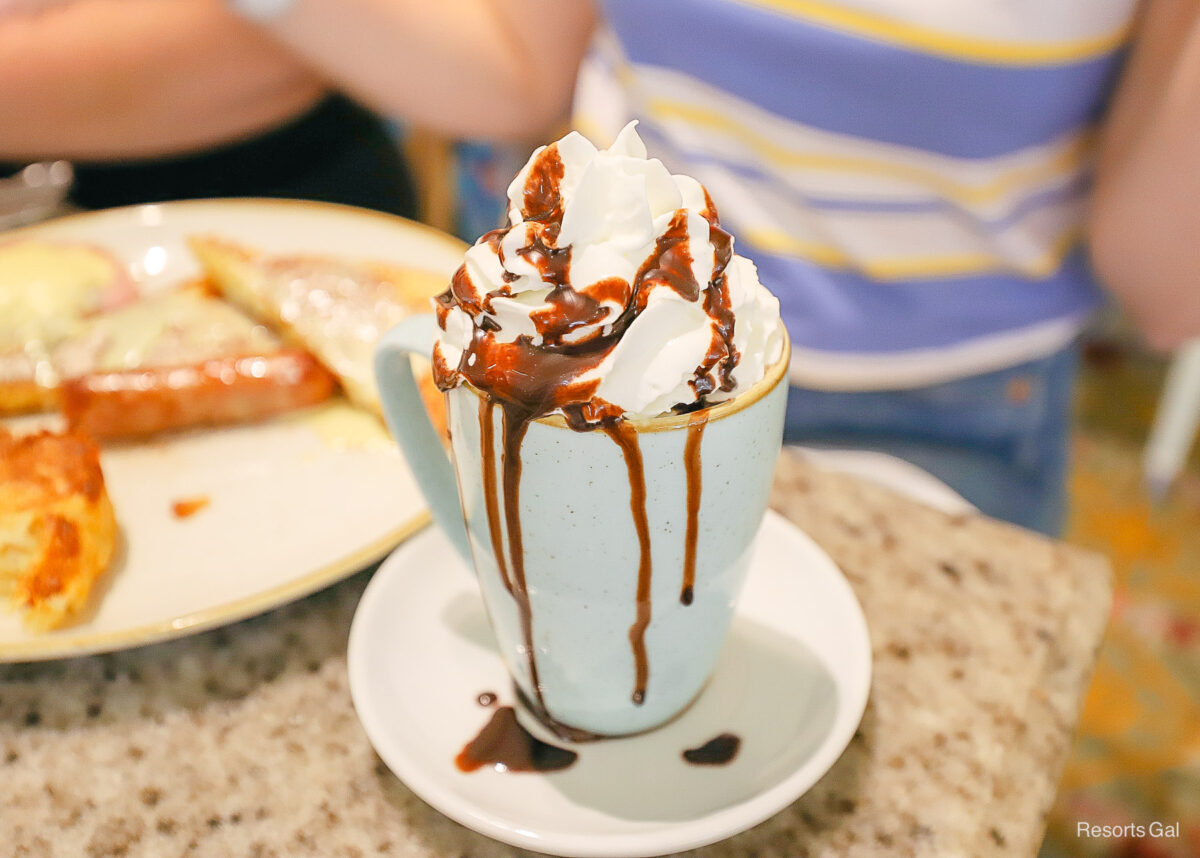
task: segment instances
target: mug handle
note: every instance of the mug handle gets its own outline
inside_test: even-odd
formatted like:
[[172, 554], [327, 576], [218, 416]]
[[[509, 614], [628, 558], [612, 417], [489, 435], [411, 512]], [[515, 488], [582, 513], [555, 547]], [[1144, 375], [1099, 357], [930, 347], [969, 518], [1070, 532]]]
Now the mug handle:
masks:
[[374, 359], [375, 374], [387, 426], [398, 443], [437, 523], [471, 569], [471, 557], [466, 529], [463, 521], [456, 480], [450, 460], [430, 419], [419, 392], [410, 356], [416, 355], [430, 360], [438, 331], [435, 315], [423, 314], [405, 319], [386, 333], [377, 344]]

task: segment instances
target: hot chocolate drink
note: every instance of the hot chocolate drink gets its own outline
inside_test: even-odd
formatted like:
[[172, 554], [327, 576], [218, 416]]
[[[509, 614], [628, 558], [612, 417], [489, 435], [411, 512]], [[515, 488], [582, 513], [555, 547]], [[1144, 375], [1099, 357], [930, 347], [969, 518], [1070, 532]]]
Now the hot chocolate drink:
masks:
[[[670, 174], [660, 161], [649, 158], [631, 123], [608, 150], [599, 150], [575, 132], [535, 152], [509, 188], [509, 226], [484, 235], [467, 253], [450, 286], [436, 301], [439, 335], [433, 354], [435, 380], [445, 392], [465, 385], [478, 394], [479, 459], [489, 547], [505, 591], [517, 607], [532, 706], [561, 731], [579, 738], [552, 717], [539, 674], [539, 644], [522, 517], [522, 444], [531, 423], [555, 415], [576, 432], [604, 433], [621, 453], [627, 471], [629, 512], [638, 541], [636, 587], [630, 594], [629, 623], [624, 630], [634, 666], [628, 700], [640, 707], [653, 689], [645, 636], [654, 618], [653, 575], [678, 575], [677, 602], [686, 608], [697, 598], [696, 569], [702, 499], [702, 441], [711, 407], [749, 391], [784, 359], [785, 341], [776, 299], [760, 284], [753, 263], [733, 252], [733, 238], [720, 227], [716, 205], [697, 180]], [[652, 529], [647, 514], [647, 468], [640, 438], [672, 415], [685, 415], [682, 463], [685, 475], [682, 568], [655, 569]], [[748, 503], [762, 505], [757, 488]]]

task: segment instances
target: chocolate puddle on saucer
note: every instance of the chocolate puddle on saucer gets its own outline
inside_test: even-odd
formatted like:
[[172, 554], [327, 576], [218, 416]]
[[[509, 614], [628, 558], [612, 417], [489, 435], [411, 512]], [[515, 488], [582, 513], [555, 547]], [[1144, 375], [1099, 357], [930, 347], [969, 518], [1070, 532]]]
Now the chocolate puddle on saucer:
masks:
[[[579, 756], [577, 752], [546, 743], [531, 734], [518, 720], [514, 706], [499, 706], [496, 692], [484, 691], [475, 698], [480, 707], [494, 708], [492, 717], [475, 738], [466, 744], [455, 759], [455, 765], [461, 772], [470, 773], [489, 766], [498, 771], [519, 773], [524, 772], [546, 773], [563, 770], [575, 763]], [[740, 747], [741, 739], [737, 735], [728, 732], [720, 734], [697, 748], [683, 750], [681, 757], [692, 765], [715, 766], [728, 764], [734, 759]]]
[[733, 733], [722, 733], [700, 746], [682, 752], [682, 756], [686, 762], [696, 765], [704, 765], [709, 766], [730, 764], [740, 748], [741, 738]]
[[573, 764], [578, 756], [575, 752], [543, 742], [532, 735], [518, 722], [513, 707], [506, 706], [499, 708], [477, 737], [466, 746], [455, 759], [458, 770], [469, 773], [488, 765], [503, 771], [544, 773], [562, 770]]
[[[481, 320], [457, 365], [450, 366], [435, 352], [434, 377], [440, 389], [449, 390], [465, 379], [482, 393], [479, 413], [484, 496], [490, 539], [504, 585], [516, 603], [537, 715], [566, 739], [596, 738], [559, 723], [548, 713], [538, 673], [519, 510], [521, 469], [520, 448], [530, 422], [557, 411], [574, 431], [603, 430], [621, 451], [629, 474], [631, 515], [639, 541], [640, 558], [628, 636], [636, 668], [631, 701], [640, 706], [652, 690], [644, 637], [653, 617], [651, 598], [651, 538], [647, 521], [645, 477], [638, 434], [619, 408], [595, 396], [600, 381], [586, 378], [612, 351], [635, 318], [645, 309], [652, 288], [666, 286], [688, 301], [701, 302], [712, 323], [712, 343], [690, 382], [697, 399], [684, 454], [687, 479], [686, 553], [680, 588], [680, 603], [690, 606], [695, 596], [695, 551], [700, 503], [700, 443], [707, 420], [705, 397], [716, 390], [729, 391], [736, 385], [731, 375], [741, 357], [733, 344], [734, 321], [725, 274], [732, 252], [732, 238], [720, 228], [715, 207], [705, 191], [704, 216], [715, 255], [711, 282], [703, 289], [693, 274], [685, 208], [677, 211], [630, 283], [616, 276], [587, 286], [587, 295], [570, 286], [571, 246], [556, 247], [564, 213], [560, 185], [565, 171], [555, 143], [545, 148], [533, 162], [523, 189], [522, 224], [490, 232], [482, 238], [504, 262], [503, 240], [514, 229], [525, 229], [526, 243], [514, 252], [537, 270], [551, 289], [545, 299], [546, 307], [531, 316], [542, 342], [538, 346], [525, 334], [508, 343], [495, 340], [499, 326], [488, 316], [492, 298], [512, 295], [508, 285], [517, 278], [506, 270], [502, 288], [480, 294], [463, 264], [437, 302], [438, 323], [444, 330], [449, 310], [459, 306]], [[606, 299], [621, 302], [625, 310], [588, 340], [574, 334], [607, 318]], [[500, 408], [501, 443], [495, 444], [495, 409]], [[497, 486], [495, 451], [501, 449], [500, 480]]]

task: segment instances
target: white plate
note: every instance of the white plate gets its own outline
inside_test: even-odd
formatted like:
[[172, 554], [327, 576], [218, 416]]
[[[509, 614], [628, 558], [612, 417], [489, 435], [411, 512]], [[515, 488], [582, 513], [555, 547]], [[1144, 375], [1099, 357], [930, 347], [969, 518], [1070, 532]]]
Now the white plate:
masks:
[[[428, 520], [423, 501], [398, 451], [373, 419], [338, 402], [256, 426], [191, 433], [103, 451], [102, 466], [122, 531], [123, 546], [81, 622], [51, 634], [31, 635], [13, 614], [0, 613], [0, 661], [44, 659], [125, 648], [204, 629], [253, 615], [326, 586], [379, 558]], [[226, 236], [273, 253], [316, 253], [388, 261], [449, 275], [460, 261], [464, 246], [449, 236], [396, 217], [339, 206], [278, 200], [213, 200], [140, 206], [78, 215], [3, 234], [5, 240], [29, 237], [94, 243], [113, 251], [148, 290], [165, 287], [200, 273], [184, 243], [187, 235], [204, 232]], [[174, 501], [205, 497], [209, 505], [186, 519], [172, 514]]]
[[[495, 691], [503, 703], [512, 703], [512, 687], [498, 656], [474, 579], [437, 528], [432, 528], [400, 547], [375, 574], [358, 607], [350, 633], [348, 657], [350, 687], [356, 710], [373, 745], [391, 770], [429, 804], [465, 826], [507, 843], [547, 853], [577, 856], [646, 856], [703, 846], [744, 830], [773, 815], [805, 792], [833, 765], [851, 739], [864, 711], [870, 682], [871, 650], [865, 621], [852, 590], [828, 556], [784, 518], [768, 512], [729, 639], [710, 683], [694, 705], [669, 725], [643, 735], [570, 746], [580, 754], [573, 766], [552, 774], [505, 773], [485, 768], [469, 774], [457, 770], [455, 757], [489, 719], [491, 713], [475, 701], [480, 692]], [[727, 731], [742, 737], [738, 755], [725, 766], [703, 767], [684, 763], [681, 753]]]

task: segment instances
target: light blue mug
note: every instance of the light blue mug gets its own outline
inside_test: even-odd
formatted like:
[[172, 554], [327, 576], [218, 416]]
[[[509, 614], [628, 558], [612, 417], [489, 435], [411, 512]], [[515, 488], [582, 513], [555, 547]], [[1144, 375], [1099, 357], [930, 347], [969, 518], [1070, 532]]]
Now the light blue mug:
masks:
[[624, 431], [574, 431], [557, 415], [529, 422], [506, 474], [504, 411], [465, 382], [446, 394], [453, 466], [427, 416], [413, 374], [410, 355], [429, 359], [438, 332], [433, 315], [412, 317], [385, 334], [376, 351], [375, 368], [386, 419], [426, 497], [434, 517], [467, 563], [474, 566], [502, 657], [520, 692], [541, 719], [566, 738], [631, 734], [659, 726], [684, 710], [703, 688], [726, 636], [766, 505], [781, 442], [786, 398], [787, 348], [761, 381], [732, 399], [693, 413], [624, 421]]

